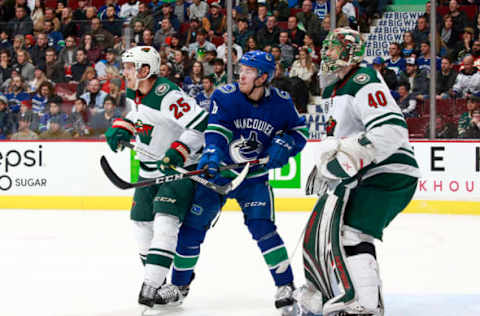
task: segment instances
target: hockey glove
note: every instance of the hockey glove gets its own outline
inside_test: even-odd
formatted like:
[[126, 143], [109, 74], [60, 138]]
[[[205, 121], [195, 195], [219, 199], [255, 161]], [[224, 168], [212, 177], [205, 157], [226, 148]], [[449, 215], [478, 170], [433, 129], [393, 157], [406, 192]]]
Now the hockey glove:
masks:
[[223, 154], [222, 150], [217, 147], [213, 145], [208, 145], [205, 149], [200, 160], [198, 164], [198, 170], [206, 169], [206, 176], [209, 178], [215, 178], [218, 174], [220, 162], [221, 162], [223, 158]]
[[120, 141], [129, 142], [132, 137], [134, 136], [135, 132], [135, 127], [132, 122], [125, 119], [119, 119], [121, 118], [115, 120], [110, 128], [106, 131], [105, 135], [107, 143], [113, 152], [117, 152], [120, 147], [121, 151], [124, 148], [120, 145]]
[[295, 143], [294, 138], [287, 134], [282, 134], [273, 138], [271, 146], [268, 148], [267, 152], [269, 156], [269, 160], [266, 165], [267, 169], [279, 168], [286, 164], [294, 148]]
[[161, 160], [157, 161], [157, 168], [161, 170], [165, 175], [170, 175], [178, 173], [170, 167], [174, 167], [178, 166], [182, 167], [187, 159], [189, 155], [190, 151], [188, 147], [184, 144], [178, 141], [176, 141], [171, 144], [170, 148], [166, 151], [165, 156]]
[[342, 139], [338, 139], [333, 137], [329, 137], [320, 143], [320, 155], [316, 164], [320, 175], [330, 180], [343, 180], [355, 176], [361, 169], [374, 161], [375, 155], [375, 149], [370, 141], [364, 134], [360, 134]]

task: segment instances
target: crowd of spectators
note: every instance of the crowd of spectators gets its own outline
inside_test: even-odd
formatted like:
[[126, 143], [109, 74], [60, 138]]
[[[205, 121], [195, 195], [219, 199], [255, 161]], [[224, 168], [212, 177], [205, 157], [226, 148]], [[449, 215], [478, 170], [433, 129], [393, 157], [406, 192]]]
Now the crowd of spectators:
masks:
[[[437, 14], [437, 25], [433, 27], [436, 35], [436, 89], [437, 115], [435, 131], [436, 137], [445, 138], [478, 138], [480, 125], [477, 119], [473, 119], [475, 110], [480, 108], [480, 58], [480, 15], [477, 1], [469, 1], [450, 0], [437, 2], [442, 6]], [[429, 133], [428, 121], [430, 96], [429, 85], [431, 74], [431, 55], [430, 22], [431, 2], [427, 1], [425, 8], [425, 13], [417, 19], [415, 28], [403, 34], [403, 41], [399, 43], [394, 42], [389, 45], [389, 56], [385, 59], [378, 57], [373, 60], [372, 66], [381, 72], [393, 95], [396, 99], [412, 129], [419, 130], [419, 126], [412, 126], [422, 124], [423, 131], [415, 136], [422, 137], [428, 137]]]
[[[122, 77], [120, 57], [127, 48], [137, 45], [152, 45], [159, 51], [162, 58], [160, 74], [178, 84], [203, 107], [208, 108], [210, 97], [215, 87], [227, 83], [226, 65], [228, 54], [226, 43], [228, 36], [224, 3], [210, 0], [178, 0], [174, 2], [125, 0], [87, 1], [50, 1], [0, 0], [0, 139], [16, 139], [102, 137], [105, 130], [115, 118], [125, 114], [125, 83]], [[238, 61], [245, 52], [259, 48], [273, 53], [278, 64], [274, 82], [285, 89], [299, 87], [295, 97], [301, 111], [305, 113], [309, 89], [311, 93], [319, 92], [316, 76], [319, 67], [321, 42], [330, 29], [330, 0], [304, 0], [297, 3], [285, 0], [234, 0], [233, 19], [233, 78], [237, 80], [239, 71]], [[357, 27], [366, 21], [371, 8], [365, 1], [339, 0], [334, 8], [339, 26]]]
[[[27, 0], [0, 0], [0, 21], [9, 21], [0, 24], [0, 139], [15, 139], [101, 137], [113, 119], [125, 114], [125, 83], [122, 77], [120, 56], [127, 48], [137, 45], [152, 45], [159, 51], [162, 58], [160, 74], [178, 84], [202, 106], [207, 108], [211, 94], [216, 87], [227, 82], [226, 65], [228, 56], [226, 42], [228, 36], [224, 3], [210, 0], [178, 0], [174, 2], [125, 0], [85, 1], [48, 1], [36, 0], [30, 8]], [[337, 26], [365, 29], [374, 17], [380, 17], [389, 0], [337, 0], [335, 8], [330, 8], [330, 0], [305, 0], [296, 2], [284, 0], [236, 0], [232, 13], [233, 20], [232, 55], [234, 81], [239, 77], [238, 61], [245, 52], [260, 49], [271, 52], [277, 64], [273, 84], [290, 92], [300, 112], [306, 112], [309, 95], [321, 95], [317, 75], [320, 63], [320, 51], [323, 40], [330, 30], [330, 9], [335, 9]], [[480, 93], [480, 18], [471, 19], [460, 9], [457, 1], [451, 0], [448, 4], [448, 13], [440, 17], [437, 27], [437, 100], [448, 100], [454, 98], [469, 98]], [[390, 44], [388, 59], [375, 58], [372, 67], [380, 71], [407, 118], [418, 118], [421, 114], [419, 105], [429, 100], [428, 81], [430, 76], [429, 3], [427, 3], [425, 15], [419, 18], [415, 29], [404, 34], [404, 42]], [[469, 124], [476, 123], [473, 110], [468, 110], [465, 115]], [[459, 129], [458, 136], [463, 137], [467, 129]]]

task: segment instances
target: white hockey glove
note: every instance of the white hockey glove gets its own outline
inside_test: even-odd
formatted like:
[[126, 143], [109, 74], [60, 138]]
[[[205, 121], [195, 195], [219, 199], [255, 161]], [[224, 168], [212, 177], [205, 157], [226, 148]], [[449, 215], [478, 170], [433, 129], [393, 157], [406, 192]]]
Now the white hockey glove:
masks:
[[361, 169], [373, 162], [375, 157], [375, 148], [368, 138], [362, 132], [362, 134], [341, 139], [333, 138], [328, 137], [326, 140], [321, 142], [321, 147], [322, 149], [316, 164], [320, 175], [330, 180], [343, 180], [355, 176], [358, 172]]

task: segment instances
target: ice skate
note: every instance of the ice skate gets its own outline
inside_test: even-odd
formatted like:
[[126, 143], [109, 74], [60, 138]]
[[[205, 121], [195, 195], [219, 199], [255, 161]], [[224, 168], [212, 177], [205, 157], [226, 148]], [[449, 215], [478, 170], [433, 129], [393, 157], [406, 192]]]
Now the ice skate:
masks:
[[294, 299], [299, 311], [298, 316], [322, 316], [323, 302], [322, 298], [322, 294], [311, 285], [304, 285], [294, 291], [293, 296]]
[[157, 293], [158, 288], [156, 288], [152, 286], [145, 283], [143, 283], [139, 294], [138, 301], [139, 304], [144, 305], [151, 308], [154, 306], [155, 302], [154, 303], [156, 293]]
[[275, 307], [281, 311], [281, 316], [291, 316], [295, 314], [294, 309], [294, 301], [293, 296], [294, 286], [292, 282], [290, 284], [279, 286], [275, 295]]
[[180, 305], [189, 292], [189, 285], [182, 286], [178, 286], [171, 284], [166, 284], [159, 289], [155, 298], [155, 304], [164, 305]]

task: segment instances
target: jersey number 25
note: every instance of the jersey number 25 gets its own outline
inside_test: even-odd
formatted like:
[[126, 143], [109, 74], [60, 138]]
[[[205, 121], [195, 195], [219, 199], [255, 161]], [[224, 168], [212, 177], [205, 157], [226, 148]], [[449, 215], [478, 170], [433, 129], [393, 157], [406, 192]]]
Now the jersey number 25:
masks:
[[191, 108], [189, 104], [185, 102], [183, 98], [179, 98], [176, 102], [177, 103], [173, 103], [169, 106], [169, 110], [174, 112], [174, 115], [175, 119], [180, 119], [184, 114], [186, 112], [190, 111]]

